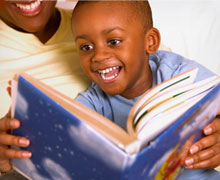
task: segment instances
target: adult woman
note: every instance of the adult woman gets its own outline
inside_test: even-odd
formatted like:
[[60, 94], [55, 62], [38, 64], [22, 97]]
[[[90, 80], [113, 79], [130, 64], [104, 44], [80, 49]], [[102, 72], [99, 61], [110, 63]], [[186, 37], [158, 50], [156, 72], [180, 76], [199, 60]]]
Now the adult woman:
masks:
[[[80, 67], [79, 60], [76, 50], [71, 29], [71, 11], [55, 8], [56, 2], [52, 1], [33, 0], [29, 1], [1, 1], [0, 12], [0, 70], [0, 118], [3, 117], [0, 121], [0, 172], [8, 171], [11, 167], [8, 159], [15, 158], [22, 158], [27, 157], [23, 151], [19, 151], [12, 149], [8, 149], [8, 145], [17, 145], [26, 144], [30, 141], [24, 138], [19, 138], [6, 133], [7, 129], [12, 129], [20, 125], [19, 121], [10, 119], [6, 115], [4, 118], [3, 116], [8, 112], [10, 105], [10, 98], [6, 90], [8, 85], [8, 81], [12, 78], [14, 74], [23, 71], [43, 81], [49, 85], [71, 97], [75, 97], [79, 91], [81, 91], [87, 88], [90, 82], [84, 74]], [[13, 124], [10, 127], [5, 124]], [[24, 142], [20, 144], [19, 142]]]

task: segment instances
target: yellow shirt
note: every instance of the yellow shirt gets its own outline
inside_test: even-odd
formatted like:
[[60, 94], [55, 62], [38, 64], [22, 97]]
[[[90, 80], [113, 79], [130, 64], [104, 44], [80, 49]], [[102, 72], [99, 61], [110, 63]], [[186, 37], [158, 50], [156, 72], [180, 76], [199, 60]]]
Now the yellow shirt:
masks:
[[81, 69], [79, 59], [71, 30], [71, 11], [59, 9], [61, 16], [61, 22], [59, 28], [52, 38], [48, 40], [45, 44], [41, 43], [37, 37], [30, 33], [25, 33], [17, 31], [10, 27], [0, 20], [0, 118], [8, 112], [10, 106], [11, 100], [6, 90], [9, 81], [16, 73], [25, 72], [42, 81], [72, 98], [76, 96], [78, 92], [86, 89], [90, 83], [90, 81]]

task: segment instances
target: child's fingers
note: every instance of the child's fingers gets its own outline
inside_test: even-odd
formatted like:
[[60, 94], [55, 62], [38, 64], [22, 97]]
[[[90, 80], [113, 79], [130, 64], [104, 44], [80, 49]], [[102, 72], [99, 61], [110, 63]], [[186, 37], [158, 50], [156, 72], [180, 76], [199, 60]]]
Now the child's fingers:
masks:
[[203, 150], [196, 154], [189, 157], [185, 160], [185, 165], [186, 163], [187, 168], [210, 168], [215, 167], [219, 165], [220, 165], [220, 147], [220, 143], [218, 143], [210, 148]]
[[210, 135], [202, 138], [191, 146], [190, 150], [190, 154], [192, 155], [197, 153], [202, 150], [207, 148], [212, 147], [212, 146], [217, 144], [220, 143], [220, 133], [218, 132], [215, 133]]
[[206, 136], [202, 138], [191, 146], [190, 151], [189, 149], [190, 155], [185, 160], [186, 168], [194, 169], [199, 168], [212, 168], [217, 167], [220, 163], [220, 119], [216, 118], [214, 121], [204, 128], [204, 133], [209, 136]]
[[215, 167], [219, 166], [220, 158], [220, 154], [217, 155], [213, 157], [208, 159], [207, 159], [203, 161], [200, 161], [197, 163], [186, 166], [185, 168], [189, 169], [193, 169], [208, 168], [217, 168]]
[[204, 133], [205, 135], [209, 135], [215, 132], [220, 131], [220, 121], [219, 114], [216, 119], [211, 123], [204, 128]]

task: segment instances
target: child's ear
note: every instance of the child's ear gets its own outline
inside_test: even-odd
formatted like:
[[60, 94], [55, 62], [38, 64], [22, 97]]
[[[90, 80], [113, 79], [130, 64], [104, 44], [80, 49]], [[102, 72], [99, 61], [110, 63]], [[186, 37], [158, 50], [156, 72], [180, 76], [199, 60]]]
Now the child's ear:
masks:
[[150, 54], [154, 54], [159, 48], [160, 44], [160, 31], [159, 33], [158, 29], [154, 28], [152, 28], [148, 30], [145, 35], [145, 45], [146, 53]]

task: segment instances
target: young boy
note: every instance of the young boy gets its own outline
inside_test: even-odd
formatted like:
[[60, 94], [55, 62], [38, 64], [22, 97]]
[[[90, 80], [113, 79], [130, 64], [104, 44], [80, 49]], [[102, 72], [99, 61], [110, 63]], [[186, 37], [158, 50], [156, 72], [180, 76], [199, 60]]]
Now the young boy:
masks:
[[[126, 120], [129, 112], [134, 103], [147, 91], [152, 87], [173, 76], [194, 67], [200, 68], [197, 76], [196, 81], [204, 79], [214, 74], [202, 66], [192, 61], [186, 59], [176, 54], [163, 51], [157, 51], [160, 43], [160, 35], [158, 30], [153, 27], [152, 17], [150, 7], [147, 1], [120, 1], [108, 2], [104, 1], [96, 2], [82, 2], [78, 3], [73, 12], [72, 21], [72, 27], [81, 60], [81, 64], [84, 70], [95, 83], [85, 92], [80, 94], [77, 98], [77, 100], [115, 122], [123, 128], [126, 126]], [[204, 151], [203, 159], [197, 154], [186, 160], [187, 168], [202, 168], [200, 161], [207, 159], [216, 158], [209, 166], [206, 161], [206, 167], [211, 167], [219, 165], [219, 152], [216, 147], [219, 147], [217, 139], [213, 146], [217, 144], [213, 149], [217, 153], [213, 156]], [[214, 170], [200, 169], [195, 170], [186, 170], [178, 179], [220, 179], [220, 174]], [[192, 146], [191, 151], [192, 154], [198, 152], [199, 143], [197, 141], [197, 146]], [[207, 143], [204, 148], [209, 146]], [[193, 160], [195, 163], [193, 166]]]

